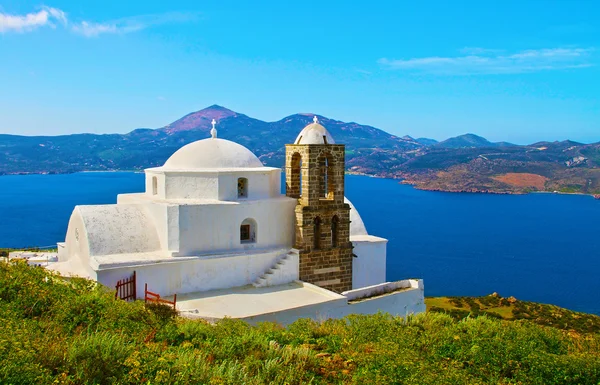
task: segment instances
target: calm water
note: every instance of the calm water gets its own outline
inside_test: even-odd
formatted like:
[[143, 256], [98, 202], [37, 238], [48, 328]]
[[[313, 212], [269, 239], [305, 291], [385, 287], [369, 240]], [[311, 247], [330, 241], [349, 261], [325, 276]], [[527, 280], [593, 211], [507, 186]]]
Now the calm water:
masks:
[[[452, 295], [485, 295], [495, 291], [504, 296], [514, 296], [521, 299], [554, 304], [575, 310], [600, 314], [600, 202], [589, 197], [540, 194], [520, 196], [436, 193], [419, 191], [391, 180], [354, 176], [346, 176], [346, 194], [358, 209], [370, 233], [388, 238], [388, 280], [416, 277], [425, 278], [427, 296]], [[144, 174], [124, 173], [82, 173], [67, 175], [0, 176], [0, 247], [47, 246], [63, 240], [71, 211], [76, 204], [94, 204], [115, 203], [117, 193], [143, 191]]]

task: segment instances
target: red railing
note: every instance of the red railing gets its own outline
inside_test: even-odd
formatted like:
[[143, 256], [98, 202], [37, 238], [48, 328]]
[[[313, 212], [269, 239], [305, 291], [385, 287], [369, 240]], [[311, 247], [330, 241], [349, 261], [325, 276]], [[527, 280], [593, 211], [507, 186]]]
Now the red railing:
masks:
[[136, 287], [136, 272], [134, 271], [132, 276], [128, 278], [117, 281], [116, 287], [115, 298], [117, 298], [128, 301], [129, 300], [134, 300], [137, 298]]
[[148, 287], [147, 282], [145, 285], [145, 303], [152, 303], [163, 304], [171, 306], [172, 306], [174, 310], [176, 307], [176, 299], [177, 295], [175, 294], [173, 298], [173, 301], [171, 301], [161, 298], [159, 294], [149, 291], [148, 292], [147, 285]]

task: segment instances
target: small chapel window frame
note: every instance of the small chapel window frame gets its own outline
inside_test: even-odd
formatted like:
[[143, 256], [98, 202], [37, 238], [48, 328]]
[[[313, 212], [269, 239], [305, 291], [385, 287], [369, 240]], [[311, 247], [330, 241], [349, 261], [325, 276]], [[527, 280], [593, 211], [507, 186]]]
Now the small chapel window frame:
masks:
[[248, 197], [248, 180], [249, 179], [241, 177], [243, 178], [238, 178], [237, 183], [237, 193], [238, 199], [244, 199]]
[[152, 179], [152, 195], [157, 195], [158, 193], [158, 181], [156, 176], [153, 176]]
[[251, 243], [256, 243], [257, 228], [256, 223], [257, 222], [249, 218], [244, 220], [240, 226], [240, 241], [242, 244]]

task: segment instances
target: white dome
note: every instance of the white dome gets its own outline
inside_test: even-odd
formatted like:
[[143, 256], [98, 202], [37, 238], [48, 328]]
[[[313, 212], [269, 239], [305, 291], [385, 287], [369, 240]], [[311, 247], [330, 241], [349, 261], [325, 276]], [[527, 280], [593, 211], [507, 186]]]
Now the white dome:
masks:
[[335, 142], [325, 127], [318, 123], [318, 120], [315, 116], [314, 122], [306, 126], [300, 133], [296, 139], [294, 143], [297, 144], [335, 144]]
[[366, 228], [363, 221], [358, 212], [352, 203], [344, 196], [344, 202], [350, 205], [350, 236], [359, 235], [368, 235]]
[[191, 170], [192, 169], [209, 169], [248, 168], [263, 167], [262, 163], [250, 150], [243, 146], [234, 142], [228, 140], [216, 138], [210, 138], [202, 140], [196, 141], [186, 145], [175, 152], [165, 163], [163, 167], [169, 169]]

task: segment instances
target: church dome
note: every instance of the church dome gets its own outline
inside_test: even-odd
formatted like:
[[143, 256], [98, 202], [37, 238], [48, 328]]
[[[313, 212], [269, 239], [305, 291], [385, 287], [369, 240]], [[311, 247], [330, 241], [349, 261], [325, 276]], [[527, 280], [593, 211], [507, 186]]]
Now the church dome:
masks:
[[325, 127], [320, 124], [317, 117], [315, 116], [312, 123], [308, 125], [303, 129], [295, 140], [294, 144], [335, 144], [335, 142], [330, 134]]
[[344, 196], [344, 202], [350, 205], [350, 236], [361, 235], [368, 235], [366, 228], [363, 221], [358, 212], [352, 203]]
[[165, 162], [163, 167], [167, 169], [189, 170], [198, 169], [207, 169], [250, 168], [263, 167], [262, 162], [250, 150], [243, 146], [234, 142], [228, 140], [216, 138], [210, 138], [189, 143], [178, 150]]

